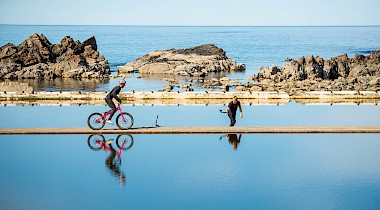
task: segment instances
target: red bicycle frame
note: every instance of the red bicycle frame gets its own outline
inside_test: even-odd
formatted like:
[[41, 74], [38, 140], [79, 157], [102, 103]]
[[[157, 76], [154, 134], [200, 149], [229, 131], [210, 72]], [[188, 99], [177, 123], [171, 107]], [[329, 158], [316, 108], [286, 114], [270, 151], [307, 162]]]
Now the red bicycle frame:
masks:
[[[98, 139], [95, 143], [99, 146], [102, 148], [100, 149], [102, 149], [109, 152], [111, 150], [109, 146], [108, 148], [106, 142], [103, 142], [99, 140]], [[125, 141], [124, 140], [120, 149], [117, 154], [118, 156], [119, 159], [120, 157], [122, 152], [125, 145]]]
[[[110, 110], [108, 111], [103, 114], [101, 119], [100, 118], [96, 119], [96, 122], [99, 123], [102, 118], [103, 121], [104, 119], [104, 121], [108, 119], [106, 118], [108, 114], [109, 115], [112, 111], [113, 110]], [[124, 115], [122, 115], [122, 111], [120, 105], [118, 105], [116, 109], [120, 112], [123, 122], [124, 122], [126, 121], [124, 117]]]

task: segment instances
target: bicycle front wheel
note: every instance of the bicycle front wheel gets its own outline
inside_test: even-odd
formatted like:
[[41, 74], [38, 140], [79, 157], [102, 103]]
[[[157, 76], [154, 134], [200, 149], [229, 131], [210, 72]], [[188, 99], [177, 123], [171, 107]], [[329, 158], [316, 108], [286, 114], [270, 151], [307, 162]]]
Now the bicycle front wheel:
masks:
[[125, 150], [126, 150], [130, 149], [133, 145], [134, 141], [133, 137], [129, 134], [122, 134], [118, 135], [118, 136], [116, 140], [116, 143], [118, 147], [119, 148]]
[[88, 118], [87, 122], [89, 127], [94, 130], [99, 130], [103, 128], [105, 124], [105, 122], [102, 117], [102, 114], [98, 113], [94, 113], [92, 114], [88, 117]]
[[105, 140], [105, 139], [103, 135], [90, 135], [88, 138], [88, 145], [91, 149], [96, 151], [101, 149], [102, 142], [106, 141]]
[[122, 112], [124, 113], [118, 115], [116, 119], [116, 123], [119, 128], [122, 129], [122, 130], [131, 128], [133, 126], [134, 120], [131, 114], [126, 112]]

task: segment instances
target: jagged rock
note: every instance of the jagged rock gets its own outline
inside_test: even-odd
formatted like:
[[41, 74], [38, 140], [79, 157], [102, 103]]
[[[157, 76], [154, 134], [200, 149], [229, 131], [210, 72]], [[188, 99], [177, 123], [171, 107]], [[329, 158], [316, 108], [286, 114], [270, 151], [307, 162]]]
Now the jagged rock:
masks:
[[154, 51], [125, 65], [117, 68], [120, 73], [128, 71], [137, 70], [142, 74], [169, 74], [187, 76], [194, 76], [205, 77], [209, 72], [232, 71], [245, 71], [245, 64], [237, 64], [235, 61], [228, 58], [224, 50], [211, 44], [207, 44], [187, 49], [173, 49], [162, 51]]
[[[274, 89], [283, 89], [287, 86], [291, 88], [295, 87], [299, 89], [291, 91], [295, 92], [303, 90], [324, 90], [322, 89], [337, 90], [353, 89], [360, 90], [380, 90], [380, 86], [375, 78], [380, 78], [380, 51], [372, 51], [369, 56], [357, 55], [353, 58], [348, 58], [347, 54], [339, 56], [326, 60], [317, 56], [309, 55], [306, 58], [302, 57], [297, 60], [288, 59], [284, 66], [280, 67], [273, 65], [270, 67], [261, 67], [259, 72], [251, 77], [258, 82], [257, 85], [267, 89], [265, 86], [274, 86]], [[300, 83], [295, 86], [289, 85], [292, 81]], [[327, 83], [324, 81], [336, 81], [332, 83]], [[289, 84], [280, 83], [285, 81]]]
[[380, 86], [380, 77], [376, 77], [374, 78], [369, 81], [369, 85], [372, 86]]
[[251, 82], [246, 82], [248, 83], [244, 84], [245, 87], [250, 88], [254, 86], [255, 85]]
[[247, 89], [243, 86], [236, 86], [235, 89], [237, 91], [244, 91]]
[[179, 88], [186, 89], [190, 87], [184, 84], [182, 85], [180, 85]]
[[91, 37], [82, 43], [78, 41], [74, 41], [71, 37], [67, 36], [62, 39], [60, 44], [51, 44], [44, 35], [33, 34], [18, 46], [9, 43], [0, 48], [0, 78], [9, 79], [19, 79], [23, 78], [28, 79], [44, 78], [67, 77], [75, 77], [79, 78], [84, 77], [101, 77], [108, 76], [110, 72], [108, 61], [102, 56], [100, 56], [98, 51], [95, 37]]
[[223, 85], [218, 87], [220, 88], [220, 89], [225, 91], [229, 91], [229, 85]]
[[262, 87], [256, 86], [254, 86], [250, 88], [250, 91], [253, 92], [262, 91], [263, 90]]
[[173, 90], [174, 87], [171, 85], [167, 85], [169, 86], [165, 86], [164, 89], [165, 92], [171, 92], [169, 91]]

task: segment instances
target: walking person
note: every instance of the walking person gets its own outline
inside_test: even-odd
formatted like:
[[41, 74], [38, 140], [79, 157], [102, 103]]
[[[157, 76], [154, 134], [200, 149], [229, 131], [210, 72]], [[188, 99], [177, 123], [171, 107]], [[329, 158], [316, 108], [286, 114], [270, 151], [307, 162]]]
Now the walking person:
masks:
[[241, 135], [240, 133], [238, 138], [237, 134], [227, 134], [226, 137], [231, 145], [232, 145], [233, 150], [236, 151], [238, 146], [239, 145], [241, 140], [242, 134]]
[[226, 111], [230, 119], [230, 126], [234, 126], [236, 122], [236, 114], [238, 107], [240, 111], [240, 118], [243, 118], [242, 108], [241, 105], [236, 96], [233, 96], [233, 100], [229, 103], [227, 109], [226, 107]]
[[124, 80], [120, 80], [118, 86], [114, 87], [110, 93], [108, 93], [105, 99], [106, 102], [109, 107], [111, 108], [112, 112], [111, 112], [109, 117], [106, 121], [106, 123], [113, 124], [112, 120], [111, 122], [113, 116], [117, 110], [117, 109], [112, 99], [114, 99], [119, 103], [121, 103], [121, 99], [118, 96], [119, 92], [120, 94], [121, 89], [125, 87], [126, 81]]

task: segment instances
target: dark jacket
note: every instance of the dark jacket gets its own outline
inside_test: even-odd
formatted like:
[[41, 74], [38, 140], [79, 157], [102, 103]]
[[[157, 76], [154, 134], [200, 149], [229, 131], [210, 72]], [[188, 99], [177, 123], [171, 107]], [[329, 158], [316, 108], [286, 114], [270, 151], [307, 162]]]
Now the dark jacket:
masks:
[[237, 109], [241, 107], [241, 105], [239, 101], [238, 100], [236, 104], [232, 103], [234, 102], [232, 100], [228, 105], [229, 108], [234, 115], [236, 115]]
[[107, 94], [106, 99], [108, 100], [112, 100], [113, 98], [119, 102], [120, 103], [121, 103], [121, 99], [117, 96], [120, 92], [121, 91], [121, 87], [119, 86], [117, 86], [113, 88], [111, 92]]

